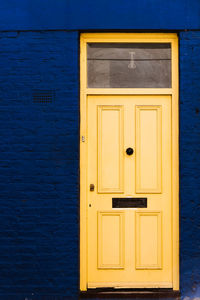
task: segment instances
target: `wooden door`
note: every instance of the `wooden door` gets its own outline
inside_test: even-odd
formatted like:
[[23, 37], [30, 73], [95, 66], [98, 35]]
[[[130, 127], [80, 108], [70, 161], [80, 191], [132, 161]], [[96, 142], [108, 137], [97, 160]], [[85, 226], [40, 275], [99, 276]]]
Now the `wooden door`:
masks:
[[87, 97], [87, 140], [88, 144], [87, 171], [88, 238], [87, 256], [88, 280], [88, 288], [106, 287], [127, 288], [172, 288], [172, 190], [171, 185], [172, 177], [171, 140], [171, 95], [92, 95]]

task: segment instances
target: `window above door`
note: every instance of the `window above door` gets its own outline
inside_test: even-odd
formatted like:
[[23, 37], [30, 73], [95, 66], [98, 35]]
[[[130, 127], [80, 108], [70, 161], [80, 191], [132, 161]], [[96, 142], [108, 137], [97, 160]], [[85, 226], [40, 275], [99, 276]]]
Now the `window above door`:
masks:
[[171, 43], [148, 43], [87, 43], [87, 84], [88, 88], [171, 88]]

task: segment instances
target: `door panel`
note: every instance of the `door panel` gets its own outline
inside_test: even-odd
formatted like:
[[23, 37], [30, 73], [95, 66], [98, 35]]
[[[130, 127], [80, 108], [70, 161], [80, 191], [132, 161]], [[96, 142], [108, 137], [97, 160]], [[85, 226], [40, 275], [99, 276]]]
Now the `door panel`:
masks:
[[123, 136], [124, 132], [123, 127], [123, 106], [98, 106], [98, 123], [97, 127], [98, 135], [98, 193], [119, 193], [123, 192]]
[[[105, 287], [139, 287], [172, 287], [172, 217], [171, 212], [172, 208], [171, 193], [171, 96], [144, 96], [140, 95], [136, 96], [126, 95], [106, 96], [99, 95], [95, 96], [88, 96], [87, 103], [88, 121], [87, 125], [88, 145], [88, 175], [87, 179], [88, 185], [88, 288]], [[112, 198], [131, 198], [147, 198], [147, 208], [112, 208]], [[126, 150], [130, 146], [134, 151], [132, 155], [127, 155]], [[94, 191], [90, 190], [90, 184], [94, 184]]]
[[98, 212], [98, 254], [97, 252], [98, 260], [98, 269], [124, 269], [124, 238], [125, 234], [124, 229], [124, 212], [107, 212]]
[[162, 269], [162, 212], [136, 212], [136, 230], [135, 234], [136, 238], [135, 242], [136, 246], [136, 269]]
[[[136, 193], [161, 193], [161, 169], [162, 161], [161, 154], [162, 147], [161, 143], [162, 135], [162, 106], [152, 106], [136, 106], [136, 146], [137, 150], [136, 161]], [[151, 174], [151, 176], [148, 175]]]

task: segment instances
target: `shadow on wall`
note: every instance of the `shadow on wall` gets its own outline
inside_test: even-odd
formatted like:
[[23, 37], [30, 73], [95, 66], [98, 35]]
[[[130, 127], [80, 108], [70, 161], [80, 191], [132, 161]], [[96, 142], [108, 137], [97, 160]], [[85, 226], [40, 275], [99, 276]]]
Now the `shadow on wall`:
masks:
[[172, 300], [200, 300], [200, 296], [183, 296], [167, 297], [168, 298], [161, 296], [157, 296], [153, 295], [145, 297], [135, 297], [131, 295], [129, 296], [125, 295], [127, 296], [123, 296], [111, 298], [107, 296], [102, 297], [81, 297], [80, 295], [79, 300], [85, 298], [89, 298], [91, 300], [105, 299], [118, 300], [127, 298], [137, 300], [146, 300], [153, 299]]

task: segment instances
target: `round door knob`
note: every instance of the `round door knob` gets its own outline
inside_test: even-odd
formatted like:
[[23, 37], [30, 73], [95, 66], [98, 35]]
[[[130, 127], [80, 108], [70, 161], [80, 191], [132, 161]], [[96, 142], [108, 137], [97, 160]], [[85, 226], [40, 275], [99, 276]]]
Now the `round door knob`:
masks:
[[130, 148], [130, 147], [126, 149], [126, 154], [128, 155], [132, 155], [134, 152], [133, 148]]

